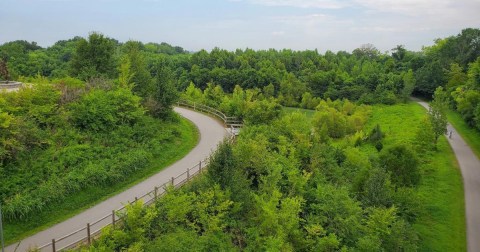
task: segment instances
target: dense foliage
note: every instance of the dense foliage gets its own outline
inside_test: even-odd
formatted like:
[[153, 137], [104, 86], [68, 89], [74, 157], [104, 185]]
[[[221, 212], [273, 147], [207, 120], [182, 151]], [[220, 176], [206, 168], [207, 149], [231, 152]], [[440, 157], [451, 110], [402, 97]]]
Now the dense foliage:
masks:
[[[249, 251], [268, 250], [333, 251], [340, 250], [378, 251], [414, 251], [419, 245], [418, 233], [412, 228], [423, 209], [416, 189], [422, 181], [421, 164], [430, 162], [425, 154], [434, 149], [440, 136], [445, 132], [445, 113], [448, 106], [458, 111], [471, 126], [480, 128], [480, 30], [466, 28], [459, 35], [437, 40], [434, 45], [419, 52], [408, 51], [402, 46], [393, 47], [390, 54], [380, 52], [372, 45], [364, 45], [352, 52], [272, 50], [256, 51], [249, 49], [231, 52], [217, 48], [191, 53], [170, 45], [130, 41], [122, 43], [94, 32], [87, 39], [78, 37], [57, 43], [49, 48], [41, 48], [35, 42], [15, 41], [0, 45], [0, 61], [9, 71], [0, 71], [1, 79], [19, 79], [36, 84], [17, 92], [0, 96], [0, 181], [0, 192], [7, 219], [22, 219], [43, 208], [45, 204], [61, 200], [75, 192], [98, 184], [110, 185], [146, 166], [154, 153], [160, 151], [162, 144], [174, 141], [179, 137], [173, 123], [168, 123], [170, 108], [179, 97], [178, 91], [184, 91], [182, 98], [212, 106], [243, 119], [247, 125], [235, 144], [224, 143], [213, 156], [208, 174], [182, 190], [173, 190], [151, 207], [143, 208], [138, 204], [131, 206], [121, 228], [107, 230], [94, 246], [103, 250], [123, 250], [172, 251], [180, 245], [191, 250], [245, 250]], [[415, 131], [418, 141], [391, 143], [380, 125], [364, 128], [371, 112], [370, 104], [393, 104], [408, 100], [412, 93], [435, 98], [430, 114]], [[317, 110], [311, 119], [300, 113], [282, 114], [282, 105]]]
[[[232, 93], [237, 85], [244, 89], [258, 89], [267, 97], [276, 97], [281, 105], [296, 106], [313, 109], [318, 105], [319, 99], [347, 99], [368, 104], [380, 103], [389, 104], [407, 100], [412, 93], [430, 98], [438, 86], [442, 86], [447, 91], [452, 108], [457, 110], [471, 126], [480, 128], [479, 88], [480, 64], [480, 29], [463, 29], [459, 35], [435, 40], [435, 45], [424, 47], [421, 52], [409, 51], [400, 45], [392, 49], [389, 54], [380, 52], [371, 44], [363, 45], [352, 52], [341, 51], [336, 53], [328, 51], [321, 55], [318, 51], [266, 50], [256, 51], [248, 49], [231, 52], [217, 48], [209, 52], [203, 50], [191, 54], [179, 47], [173, 47], [167, 44], [143, 43], [132, 41], [122, 43], [97, 33], [92, 33], [87, 39], [76, 37], [70, 40], [60, 41], [48, 48], [41, 48], [35, 42], [17, 41], [6, 43], [0, 46], [0, 57], [9, 67], [11, 78], [15, 79], [19, 76], [33, 76], [38, 74], [52, 78], [65, 77], [69, 75], [85, 80], [100, 76], [112, 78], [119, 76], [116, 69], [124, 67], [130, 70], [134, 92], [149, 101], [144, 104], [159, 108], [158, 114], [162, 114], [162, 104], [151, 102], [156, 93], [176, 88], [182, 92], [192, 83], [202, 90], [208, 89], [211, 85], [220, 87], [223, 92]], [[155, 83], [160, 81], [161, 85]]]
[[[280, 113], [268, 122], [251, 124], [244, 128], [234, 144], [226, 143], [222, 144], [212, 158], [207, 174], [184, 188], [171, 191], [152, 206], [143, 208], [139, 203], [128, 209], [123, 227], [115, 229], [109, 228], [95, 244], [94, 248], [108, 251], [126, 249], [152, 251], [166, 251], [178, 249], [180, 243], [182, 249], [209, 251], [233, 251], [237, 250], [256, 251], [331, 251], [344, 250], [367, 251], [413, 251], [419, 248], [419, 235], [412, 226], [422, 212], [422, 204], [416, 188], [421, 180], [420, 161], [425, 159], [416, 155], [411, 148], [429, 152], [432, 148], [418, 145], [414, 148], [410, 143], [389, 143], [378, 153], [373, 145], [391, 137], [382, 133], [379, 126], [375, 126], [369, 134], [361, 133], [370, 113], [370, 107], [358, 106], [348, 101], [321, 101], [317, 111], [311, 120], [303, 114], [296, 112], [289, 114]], [[358, 124], [344, 123], [342, 135], [324, 133], [341, 128], [337, 124], [322, 123], [322, 118], [339, 116], [348, 122], [351, 117], [357, 118]], [[231, 95], [222, 96], [223, 104], [234, 99]], [[265, 99], [249, 101], [249, 103], [274, 102]], [[238, 96], [240, 88], [235, 88]]]
[[23, 219], [35, 212], [41, 211], [46, 205], [63, 200], [68, 195], [91, 186], [111, 184], [122, 180], [130, 174], [149, 165], [151, 160], [165, 147], [172, 146], [182, 137], [176, 127], [177, 123], [174, 117], [163, 121], [147, 116], [140, 102], [141, 98], [133, 94], [130, 90], [112, 85], [107, 89], [92, 87], [74, 79], [61, 79], [52, 84], [44, 79], [34, 79], [36, 84], [16, 92], [2, 93], [0, 97], [0, 182], [0, 194], [4, 213], [7, 219]]

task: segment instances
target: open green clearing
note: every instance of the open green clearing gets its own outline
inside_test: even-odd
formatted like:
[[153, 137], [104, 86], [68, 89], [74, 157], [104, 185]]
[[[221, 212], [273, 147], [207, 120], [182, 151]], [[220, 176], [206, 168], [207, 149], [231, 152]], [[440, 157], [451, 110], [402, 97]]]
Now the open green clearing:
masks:
[[[441, 136], [438, 146], [438, 151], [426, 153], [421, 160], [422, 181], [418, 187], [418, 192], [424, 203], [425, 209], [414, 226], [419, 233], [421, 238], [420, 251], [466, 251], [466, 234], [464, 200], [463, 184], [461, 174], [453, 152], [445, 138]], [[390, 106], [374, 106], [372, 116], [366, 128], [373, 128], [375, 124], [380, 124], [386, 134], [385, 145], [401, 142], [414, 143], [416, 131], [425, 115], [426, 109], [415, 103]]]
[[283, 107], [283, 111], [286, 113], [288, 113], [299, 112], [304, 114], [308, 117], [307, 118], [311, 119], [315, 113], [315, 110], [307, 109], [298, 108], [292, 107]]
[[[438, 151], [426, 153], [421, 159], [421, 165], [422, 179], [417, 189], [419, 195], [424, 203], [424, 209], [414, 226], [421, 239], [419, 251], [466, 251], [466, 234], [464, 200], [462, 177], [454, 154], [445, 137], [441, 137], [438, 144]], [[415, 144], [415, 134], [426, 112], [424, 108], [414, 102], [390, 106], [384, 105], [374, 105], [370, 119], [365, 127], [366, 131], [372, 129], [375, 125], [379, 124], [385, 134], [384, 143], [385, 147], [399, 143], [405, 143], [411, 145]], [[459, 131], [471, 133], [472, 129], [468, 128], [458, 114], [450, 113], [448, 119], [454, 119], [452, 123]], [[285, 113], [299, 111], [306, 114], [311, 119], [315, 111], [295, 108], [284, 108]], [[362, 145], [361, 150], [368, 153], [377, 152], [372, 145]], [[470, 142], [476, 140], [478, 135], [471, 134]]]
[[199, 138], [197, 129], [194, 124], [187, 120], [182, 118], [179, 122], [158, 123], [157, 130], [162, 131], [171, 131], [175, 129], [178, 133], [176, 138], [172, 141], [158, 146], [152, 154], [154, 157], [144, 169], [139, 170], [127, 177], [122, 181], [109, 186], [95, 186], [74, 194], [70, 196], [65, 200], [51, 204], [41, 212], [21, 221], [9, 222], [4, 223], [5, 243], [9, 244], [13, 243], [71, 217], [103, 200], [112, 196], [132, 186], [158, 172], [186, 155], [197, 143]]

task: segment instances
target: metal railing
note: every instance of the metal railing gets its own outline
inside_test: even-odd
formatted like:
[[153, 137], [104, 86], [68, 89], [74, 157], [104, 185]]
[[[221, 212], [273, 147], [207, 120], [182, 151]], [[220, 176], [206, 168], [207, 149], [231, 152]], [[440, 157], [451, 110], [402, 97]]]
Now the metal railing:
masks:
[[[159, 197], [166, 193], [167, 187], [171, 186], [178, 188], [190, 181], [192, 177], [198, 175], [206, 168], [209, 163], [209, 158], [206, 158], [194, 166], [186, 169], [186, 171], [179, 175], [170, 179], [170, 181], [154, 187], [151, 191], [139, 197], [135, 197], [133, 201], [115, 210], [94, 222], [88, 223], [82, 228], [63, 236], [59, 238], [53, 239], [48, 243], [38, 247], [39, 250], [46, 251], [50, 250], [54, 252], [75, 247], [82, 243], [90, 245], [94, 237], [99, 234], [106, 227], [110, 225], [114, 226], [123, 220], [121, 216], [125, 216], [125, 209], [128, 204], [136, 203], [139, 200], [143, 200], [143, 205], [150, 205]], [[231, 127], [232, 129], [241, 127], [243, 124], [237, 117], [229, 117], [220, 111], [204, 105], [187, 101], [179, 101], [178, 105], [209, 114], [223, 121], [226, 127]], [[231, 136], [233, 140], [235, 133]]]

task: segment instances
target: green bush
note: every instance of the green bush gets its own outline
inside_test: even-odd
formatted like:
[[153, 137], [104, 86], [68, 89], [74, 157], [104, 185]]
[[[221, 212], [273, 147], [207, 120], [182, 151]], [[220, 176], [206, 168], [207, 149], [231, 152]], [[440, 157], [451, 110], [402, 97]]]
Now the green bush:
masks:
[[399, 144], [390, 147], [386, 149], [381, 153], [379, 157], [381, 165], [389, 172], [391, 173], [391, 178], [394, 183], [399, 186], [416, 186], [420, 181], [419, 162], [411, 147], [407, 147], [406, 145]]

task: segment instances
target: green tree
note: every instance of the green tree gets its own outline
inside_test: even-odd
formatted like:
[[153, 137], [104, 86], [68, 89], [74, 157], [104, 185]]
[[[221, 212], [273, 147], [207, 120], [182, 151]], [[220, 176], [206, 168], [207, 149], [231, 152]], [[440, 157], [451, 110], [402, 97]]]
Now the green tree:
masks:
[[391, 178], [392, 182], [399, 186], [416, 186], [420, 181], [420, 177], [419, 162], [417, 157], [411, 148], [404, 145], [395, 145], [386, 149], [380, 154], [379, 159], [381, 164], [387, 171], [391, 173]]
[[448, 107], [448, 94], [444, 91], [443, 87], [438, 87], [435, 91], [433, 96], [434, 98], [430, 105], [429, 109], [428, 114], [432, 127], [435, 137], [435, 147], [439, 137], [447, 132], [447, 123], [446, 111]]
[[119, 68], [119, 74], [118, 81], [119, 87], [124, 88], [131, 90], [134, 86], [135, 84], [132, 80], [135, 74], [131, 72], [131, 63], [129, 59], [127, 58], [123, 58], [121, 64]]
[[179, 94], [175, 87], [174, 77], [171, 68], [162, 64], [160, 64], [156, 66], [157, 70], [154, 86], [154, 92], [150, 94], [146, 101], [145, 105], [151, 114], [155, 116], [160, 118], [164, 118], [170, 113], [172, 106], [179, 98]]
[[134, 84], [133, 88], [133, 92], [138, 95], [144, 98], [148, 97], [148, 95], [152, 93], [154, 89], [154, 82], [150, 73], [148, 70], [146, 58], [145, 53], [141, 50], [142, 46], [142, 42], [132, 41], [127, 41], [123, 46], [124, 56], [130, 63], [129, 69], [132, 74], [132, 78], [131, 80]]
[[114, 78], [116, 71], [116, 64], [114, 56], [115, 46], [115, 42], [111, 39], [99, 33], [94, 32], [89, 35], [88, 40], [85, 39], [81, 39], [77, 42], [77, 46], [71, 62], [71, 74], [76, 77], [83, 80], [87, 80], [94, 77], [100, 77]]
[[413, 71], [410, 69], [408, 72], [403, 75], [403, 87], [401, 91], [402, 99], [406, 102], [408, 101], [415, 87], [416, 80], [415, 79]]
[[453, 91], [458, 87], [466, 84], [467, 80], [467, 76], [463, 71], [459, 64], [455, 63], [451, 63], [450, 70], [447, 72], [448, 80], [446, 87], [447, 92], [451, 93]]
[[6, 81], [8, 82], [10, 79], [10, 73], [9, 73], [7, 64], [5, 60], [4, 59], [0, 59], [0, 77]]

